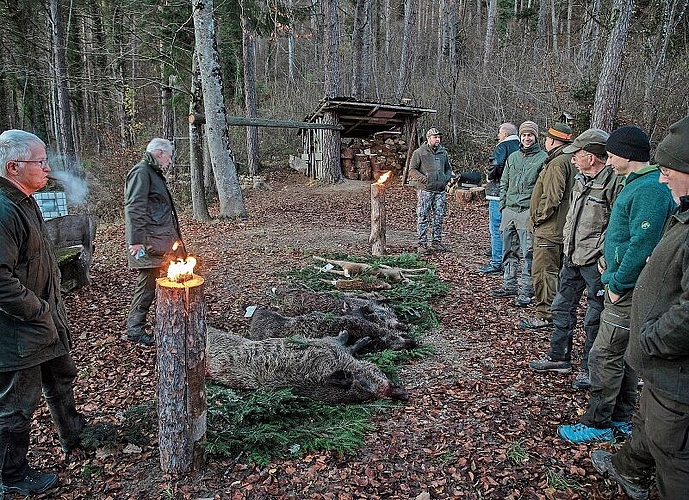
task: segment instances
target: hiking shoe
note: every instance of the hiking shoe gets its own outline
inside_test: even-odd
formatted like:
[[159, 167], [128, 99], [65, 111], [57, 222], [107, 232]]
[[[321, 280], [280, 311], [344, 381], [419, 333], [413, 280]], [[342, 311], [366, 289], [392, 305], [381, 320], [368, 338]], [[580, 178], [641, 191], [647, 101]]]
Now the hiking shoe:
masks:
[[22, 495], [29, 495], [33, 493], [43, 493], [57, 484], [58, 480], [58, 476], [55, 474], [43, 473], [34, 469], [29, 469], [29, 471], [25, 477], [20, 481], [13, 483], [4, 482], [2, 486], [2, 493], [18, 493]]
[[530, 369], [538, 373], [552, 372], [562, 374], [569, 374], [571, 371], [571, 361], [561, 361], [553, 360], [547, 356], [545, 358], [538, 360], [531, 361], [529, 364]]
[[577, 444], [597, 442], [607, 441], [614, 442], [614, 435], [611, 428], [603, 429], [594, 428], [581, 423], [576, 424], [559, 426], [558, 433], [561, 438], [567, 441]]
[[521, 320], [519, 324], [520, 328], [525, 329], [539, 329], [546, 328], [552, 326], [552, 322], [547, 320], [536, 317], [532, 317], [525, 320]]
[[449, 251], [447, 247], [440, 242], [436, 241], [432, 241], [432, 249], [437, 252], [447, 252]]
[[134, 343], [138, 343], [142, 344], [146, 346], [151, 346], [155, 345], [155, 338], [147, 333], [143, 333], [138, 335], [127, 335], [127, 340]]
[[521, 294], [520, 293], [514, 301], [514, 304], [519, 307], [525, 307], [529, 306], [532, 302], [532, 298], [529, 296]]
[[622, 487], [627, 495], [634, 500], [646, 500], [649, 496], [649, 489], [640, 484], [643, 480], [640, 478], [633, 478], [623, 475], [616, 471], [612, 462], [612, 454], [604, 450], [596, 450], [591, 453], [591, 461], [594, 467], [601, 475], [610, 479]]
[[585, 390], [589, 389], [591, 385], [590, 380], [590, 376], [588, 370], [582, 369], [577, 374], [574, 381], [572, 383], [572, 388], [580, 390]]
[[494, 274], [502, 274], [503, 270], [501, 266], [496, 266], [490, 263], [489, 264], [482, 266], [478, 268], [478, 272], [485, 275]]
[[628, 421], [611, 421], [611, 427], [615, 436], [621, 439], [625, 439], [631, 437], [632, 433], [632, 423]]
[[510, 297], [517, 296], [518, 292], [514, 289], [507, 289], [503, 287], [503, 288], [496, 289], [491, 291], [491, 296], [496, 297]]

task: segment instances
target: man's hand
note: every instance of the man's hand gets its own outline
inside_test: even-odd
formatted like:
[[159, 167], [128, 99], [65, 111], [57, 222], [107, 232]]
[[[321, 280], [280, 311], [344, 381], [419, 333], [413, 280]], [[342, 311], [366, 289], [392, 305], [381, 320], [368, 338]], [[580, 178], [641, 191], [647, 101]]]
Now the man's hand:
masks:
[[129, 251], [131, 255], [134, 255], [139, 252], [139, 251], [144, 249], [144, 245], [142, 244], [132, 244], [128, 246]]
[[619, 295], [613, 292], [608, 289], [608, 293], [611, 303], [615, 303], [620, 299], [621, 295]]

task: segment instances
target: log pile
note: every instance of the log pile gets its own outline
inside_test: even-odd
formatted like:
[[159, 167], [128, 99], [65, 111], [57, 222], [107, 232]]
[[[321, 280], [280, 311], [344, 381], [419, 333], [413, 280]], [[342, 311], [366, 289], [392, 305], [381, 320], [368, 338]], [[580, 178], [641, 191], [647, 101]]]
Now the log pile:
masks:
[[343, 175], [348, 179], [369, 181], [377, 178], [380, 172], [391, 170], [396, 177], [401, 176], [406, 162], [408, 146], [406, 141], [399, 132], [382, 132], [374, 134], [373, 139], [363, 139], [355, 138], [347, 140], [343, 138], [342, 145], [341, 158]]

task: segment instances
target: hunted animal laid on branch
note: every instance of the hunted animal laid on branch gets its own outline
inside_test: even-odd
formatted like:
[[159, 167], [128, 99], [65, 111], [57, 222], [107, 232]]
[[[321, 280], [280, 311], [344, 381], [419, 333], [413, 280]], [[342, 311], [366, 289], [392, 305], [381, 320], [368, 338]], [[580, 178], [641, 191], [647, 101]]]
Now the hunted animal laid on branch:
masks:
[[[360, 275], [370, 275], [389, 279], [394, 282], [407, 282], [420, 275], [428, 271], [428, 268], [400, 268], [383, 265], [373, 266], [368, 264], [349, 261], [327, 259], [317, 256], [313, 256], [314, 259], [331, 265], [329, 269], [327, 266], [317, 268], [323, 271], [348, 277]], [[339, 266], [341, 270], [336, 269], [332, 266]]]
[[368, 341], [363, 339], [350, 348], [346, 347], [347, 335], [345, 331], [337, 337], [322, 339], [289, 338], [254, 341], [209, 327], [207, 344], [210, 379], [234, 389], [291, 389], [295, 394], [330, 403], [354, 403], [383, 398], [408, 400], [405, 389], [394, 386], [381, 370], [375, 364], [355, 358], [352, 354]]
[[314, 311], [327, 312], [338, 314], [353, 312], [362, 314], [367, 320], [398, 330], [405, 331], [409, 329], [407, 324], [400, 320], [394, 311], [371, 299], [344, 295], [340, 296], [326, 292], [318, 292], [302, 289], [290, 289], [283, 287], [275, 287], [273, 291], [276, 305], [284, 315], [295, 316], [309, 313]]
[[277, 312], [262, 308], [255, 310], [252, 316], [248, 337], [255, 340], [271, 338], [286, 338], [296, 336], [315, 338], [334, 337], [344, 330], [348, 332], [350, 344], [365, 338], [370, 338], [367, 350], [380, 350], [387, 349], [398, 350], [414, 348], [417, 344], [415, 340], [404, 333], [368, 320], [360, 313], [352, 312], [339, 315], [315, 311], [302, 315], [291, 317], [285, 316]]

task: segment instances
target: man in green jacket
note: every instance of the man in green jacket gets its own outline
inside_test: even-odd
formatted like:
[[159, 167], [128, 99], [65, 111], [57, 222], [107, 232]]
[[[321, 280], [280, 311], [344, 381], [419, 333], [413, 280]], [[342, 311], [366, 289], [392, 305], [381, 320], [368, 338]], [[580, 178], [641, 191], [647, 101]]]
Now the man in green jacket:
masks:
[[657, 167], [649, 165], [650, 147], [647, 135], [638, 127], [626, 126], [613, 131], [607, 141], [608, 163], [618, 175], [625, 176], [624, 186], [614, 203], [605, 237], [604, 254], [602, 281], [605, 286], [604, 304], [599, 331], [589, 354], [590, 395], [587, 409], [577, 424], [560, 426], [557, 433], [564, 439], [577, 444], [614, 439], [615, 433], [627, 435], [631, 432], [630, 420], [637, 398], [638, 377], [635, 371], [624, 362], [624, 354], [629, 340], [630, 316], [633, 290], [647, 259], [659, 240], [666, 220], [676, 206], [666, 185], [658, 183], [659, 173]]
[[563, 240], [563, 230], [568, 209], [575, 173], [571, 160], [572, 155], [564, 150], [572, 141], [572, 130], [567, 124], [556, 123], [548, 129], [544, 147], [548, 153], [544, 166], [539, 175], [530, 200], [530, 216], [528, 228], [534, 234], [532, 275], [535, 297], [535, 316], [519, 322], [521, 328], [534, 329], [545, 328], [552, 324], [551, 306], [557, 290], [559, 273], [561, 267]]
[[592, 452], [592, 461], [597, 470], [620, 484], [632, 498], [647, 498], [653, 474], [661, 500], [686, 498], [689, 484], [689, 445], [687, 435], [689, 427], [689, 115], [670, 127], [669, 133], [658, 146], [655, 156], [661, 172], [660, 181], [668, 185], [679, 208], [666, 224], [662, 238], [648, 260], [636, 283], [631, 314], [631, 332], [625, 360], [645, 379], [638, 410], [634, 415], [632, 436], [614, 456], [602, 449]]
[[64, 451], [69, 452], [78, 446], [85, 419], [75, 408], [73, 384], [77, 371], [70, 353], [71, 339], [65, 309], [60, 292], [60, 273], [39, 207], [31, 195], [46, 185], [50, 171], [44, 142], [33, 134], [19, 130], [7, 130], [0, 135], [0, 256], [0, 468], [2, 475], [0, 498], [6, 493], [32, 494], [46, 492], [58, 482], [57, 474], [41, 472], [30, 467], [27, 460], [32, 418], [43, 392]]
[[[426, 135], [428, 141], [413, 152], [409, 167], [409, 177], [417, 191], [417, 222], [418, 248], [421, 253], [427, 253], [431, 251], [448, 251], [442, 242], [443, 219], [446, 213], [447, 202], [445, 189], [452, 176], [452, 169], [447, 152], [444, 147], [440, 145], [441, 135], [437, 128], [430, 128]], [[432, 240], [431, 249], [428, 248], [428, 231], [431, 220], [432, 211]]]
[[129, 171], [125, 182], [124, 207], [129, 268], [139, 272], [127, 320], [127, 340], [147, 345], [154, 345], [154, 337], [145, 331], [148, 312], [155, 298], [156, 279], [166, 271], [166, 265], [177, 258], [186, 256], [173, 199], [168, 189], [164, 175], [172, 160], [173, 146], [167, 139], [155, 138], [148, 145], [143, 159]]
[[[524, 121], [519, 128], [520, 148], [508, 157], [500, 183], [500, 208], [502, 215], [500, 228], [503, 245], [502, 261], [504, 282], [502, 287], [491, 292], [492, 297], [508, 297], [517, 296], [516, 301], [519, 305], [528, 305], [533, 295], [533, 287], [531, 273], [533, 246], [533, 235], [528, 229], [530, 199], [537, 179], [547, 155], [546, 151], [542, 151], [538, 142], [538, 125], [531, 121]], [[522, 282], [519, 290], [517, 274], [521, 256], [523, 260], [521, 274]]]

